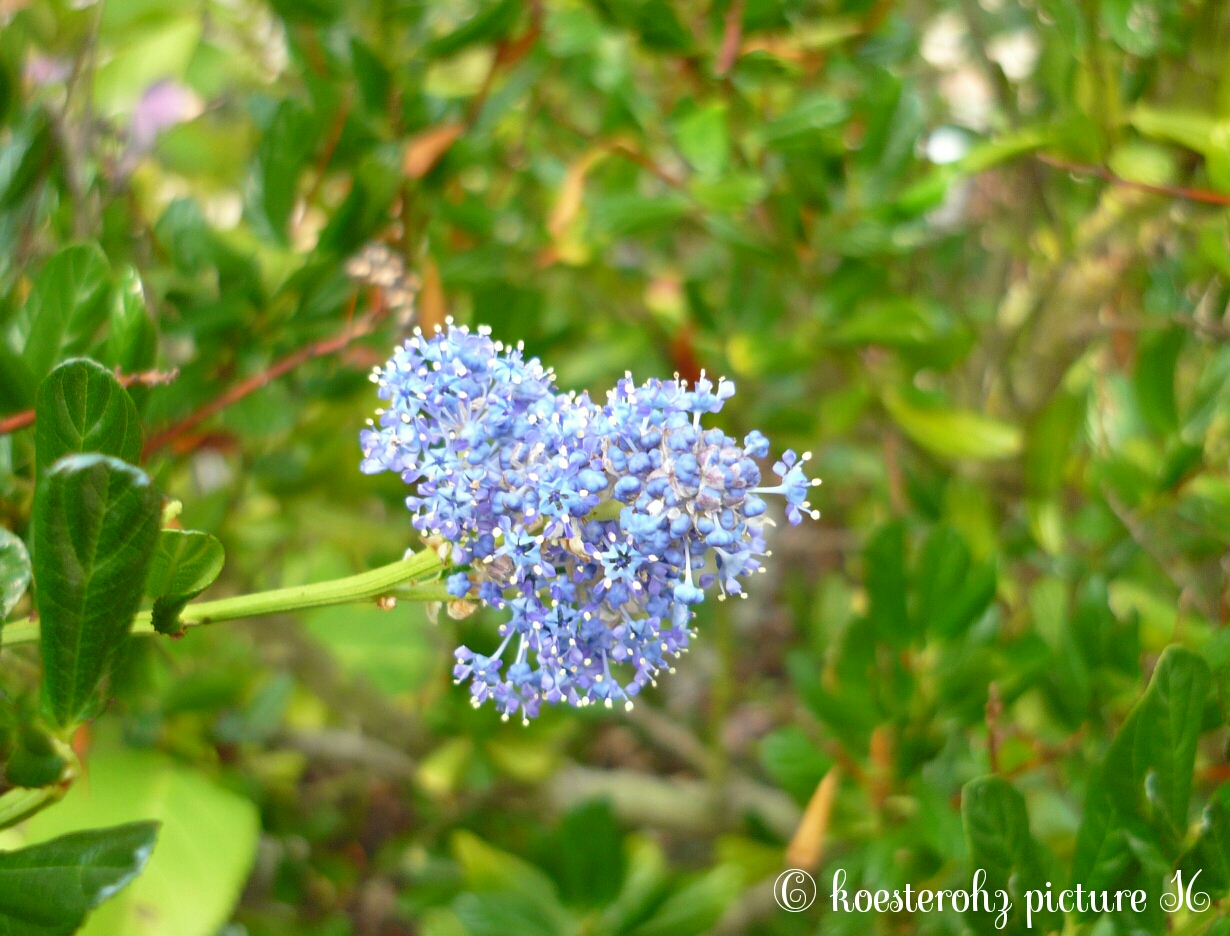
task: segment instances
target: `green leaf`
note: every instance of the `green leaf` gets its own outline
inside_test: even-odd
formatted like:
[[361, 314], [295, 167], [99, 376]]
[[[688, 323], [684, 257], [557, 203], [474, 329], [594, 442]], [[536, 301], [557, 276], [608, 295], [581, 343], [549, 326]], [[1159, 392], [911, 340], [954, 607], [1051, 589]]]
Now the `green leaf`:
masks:
[[[970, 780], [962, 790], [961, 813], [968, 845], [970, 867], [986, 872], [985, 889], [992, 894], [1000, 888], [1009, 892], [1013, 907], [1004, 930], [996, 930], [995, 914], [982, 910], [967, 912], [966, 919], [977, 932], [984, 934], [1026, 932], [1024, 891], [1044, 887], [1047, 880], [1045, 856], [1031, 834], [1024, 798], [1007, 780], [993, 775]], [[1058, 915], [1044, 912], [1034, 914], [1033, 926], [1043, 932], [1048, 932], [1063, 920]]]
[[259, 174], [261, 203], [267, 221], [274, 235], [284, 242], [287, 232], [287, 226], [298, 192], [298, 175], [310, 154], [316, 138], [310, 113], [300, 104], [292, 99], [281, 101], [261, 141], [258, 153], [260, 168]]
[[126, 374], [136, 374], [151, 368], [155, 362], [157, 339], [156, 329], [147, 309], [140, 276], [134, 268], [126, 267], [118, 274], [112, 294], [105, 354], [106, 363]]
[[1197, 741], [1200, 733], [1203, 711], [1212, 683], [1207, 663], [1196, 653], [1179, 646], [1168, 646], [1160, 658], [1144, 695], [1131, 712], [1112, 742], [1102, 772], [1102, 783], [1119, 815], [1149, 819], [1180, 839], [1186, 827]]
[[675, 137], [680, 150], [691, 165], [703, 178], [714, 179], [720, 176], [727, 167], [729, 143], [727, 123], [726, 104], [714, 103], [691, 111], [678, 121], [675, 127]]
[[507, 35], [515, 25], [521, 9], [521, 0], [499, 0], [485, 8], [454, 31], [430, 42], [423, 49], [423, 55], [438, 58], [449, 57], [473, 45], [491, 43]]
[[89, 781], [76, 784], [60, 804], [33, 817], [24, 828], [30, 840], [38, 841], [74, 830], [105, 824], [141, 820], [161, 822], [161, 832], [144, 874], [94, 913], [78, 936], [214, 936], [230, 917], [255, 858], [260, 825], [258, 812], [251, 802], [215, 784], [198, 772], [180, 766], [162, 754], [116, 749], [104, 735], [88, 764]]
[[44, 177], [51, 167], [57, 152], [51, 123], [45, 111], [37, 109], [13, 133], [0, 155], [0, 208], [11, 209], [22, 201]]
[[7, 529], [0, 528], [0, 625], [5, 620], [28, 589], [31, 578], [31, 566], [28, 552], [22, 540]]
[[878, 638], [896, 647], [903, 647], [909, 643], [912, 636], [907, 607], [907, 581], [905, 567], [905, 531], [903, 522], [895, 521], [879, 529], [868, 542], [865, 550], [866, 584], [869, 600], [868, 618]]
[[385, 612], [373, 606], [320, 608], [305, 616], [305, 629], [330, 650], [346, 671], [367, 680], [378, 689], [391, 694], [405, 693], [422, 686], [434, 670], [435, 651], [422, 606], [411, 602], [403, 602], [394, 609]]
[[1180, 859], [1179, 866], [1184, 872], [1184, 880], [1191, 880], [1197, 871], [1202, 872], [1199, 889], [1207, 891], [1213, 900], [1218, 900], [1230, 893], [1230, 784], [1223, 783], [1211, 796], [1203, 812], [1199, 836]]
[[997, 581], [994, 563], [971, 564], [969, 548], [959, 533], [947, 526], [939, 525], [931, 533], [924, 544], [914, 576], [917, 599], [916, 613], [919, 629], [938, 636], [950, 638], [960, 636], [986, 609], [995, 596]]
[[40, 272], [19, 316], [18, 331], [25, 335], [23, 358], [34, 380], [39, 381], [46, 375], [64, 352], [77, 353], [84, 351], [105, 318], [110, 276], [109, 264], [97, 244], [87, 243], [63, 248], [49, 259]]
[[726, 909], [739, 895], [743, 885], [741, 869], [733, 865], [718, 865], [695, 881], [669, 897], [649, 919], [631, 931], [631, 936], [696, 936], [707, 931], [719, 920]]
[[1157, 108], [1139, 104], [1131, 114], [1129, 119], [1134, 128], [1143, 135], [1176, 143], [1202, 154], [1208, 151], [1216, 122], [1215, 118], [1204, 113], [1168, 108]]
[[36, 406], [36, 460], [40, 476], [51, 465], [66, 455], [98, 451], [133, 464], [140, 459], [142, 445], [142, 435], [139, 415], [131, 398], [115, 377], [104, 367], [89, 359], [79, 358], [62, 362], [40, 383]]
[[653, 51], [671, 53], [681, 53], [689, 51], [693, 44], [691, 36], [678, 17], [668, 0], [645, 0], [637, 9], [635, 15], [635, 24], [645, 47]]
[[645, 918], [662, 895], [667, 885], [667, 863], [661, 845], [647, 834], [632, 834], [625, 840], [627, 868], [619, 894], [602, 912], [595, 931], [601, 934], [614, 934], [621, 933]]
[[1178, 416], [1175, 398], [1175, 377], [1177, 361], [1186, 339], [1186, 331], [1180, 327], [1152, 334], [1141, 342], [1136, 365], [1135, 382], [1137, 401], [1141, 416], [1149, 428], [1160, 435], [1166, 435], [1178, 429]]
[[760, 760], [767, 774], [801, 804], [807, 803], [820, 781], [832, 766], [832, 760], [815, 746], [805, 731], [797, 726], [788, 726], [774, 730], [760, 741]]
[[1037, 496], [1048, 496], [1057, 493], [1062, 488], [1067, 462], [1084, 413], [1085, 403], [1081, 398], [1060, 389], [1051, 399], [1031, 426], [1026, 448], [1025, 475], [1027, 485], [1031, 493]]
[[609, 800], [597, 800], [577, 806], [563, 816], [558, 832], [550, 840], [550, 852], [542, 863], [549, 869], [560, 886], [561, 896], [566, 903], [583, 907], [604, 906], [618, 895], [623, 874], [622, 834]]
[[1022, 451], [1022, 434], [1019, 428], [1009, 423], [969, 411], [915, 404], [898, 391], [887, 389], [883, 395], [884, 405], [892, 417], [911, 439], [937, 456], [956, 459], [996, 460], [1014, 457]]
[[88, 711], [104, 675], [137, 610], [158, 534], [162, 499], [147, 476], [138, 469], [103, 454], [71, 455], [57, 462], [40, 478], [34, 500], [34, 574], [38, 588], [45, 701], [53, 722], [63, 726], [71, 725]]
[[125, 888], [146, 866], [158, 835], [158, 822], [135, 822], [117, 826], [79, 831], [14, 851], [0, 852], [0, 930], [7, 936], [66, 936], [77, 931], [88, 913]]
[[221, 543], [213, 536], [205, 532], [164, 529], [160, 533], [145, 585], [145, 595], [155, 599], [152, 615], [153, 626], [158, 633], [175, 634], [183, 630], [177, 618], [184, 606], [208, 587], [217, 577], [223, 567], [225, 555]]

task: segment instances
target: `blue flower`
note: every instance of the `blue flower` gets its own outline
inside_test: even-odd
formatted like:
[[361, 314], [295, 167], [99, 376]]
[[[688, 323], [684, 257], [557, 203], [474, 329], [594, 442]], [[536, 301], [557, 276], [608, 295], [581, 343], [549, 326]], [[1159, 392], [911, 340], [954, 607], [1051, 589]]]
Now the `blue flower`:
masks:
[[371, 376], [387, 405], [360, 435], [363, 472], [396, 471], [415, 491], [406, 499], [416, 529], [434, 545], [450, 544], [454, 563], [470, 569], [447, 576], [447, 593], [508, 610], [499, 646], [489, 657], [458, 647], [453, 678], [468, 683], [475, 706], [491, 699], [503, 717], [533, 718], [544, 703], [631, 705], [634, 697], [689, 646], [693, 608], [715, 582], [721, 597], [744, 594], [740, 580], [762, 569], [766, 504], [760, 495], [782, 495], [791, 524], [810, 511], [802, 459], [787, 451], [773, 468], [780, 483], [764, 488], [757, 461], [768, 457], [769, 442], [760, 432], [749, 433], [742, 443], [702, 424], [702, 416], [717, 412], [736, 390], [730, 381], [650, 381], [638, 386], [626, 375], [599, 407], [586, 396], [556, 391], [551, 372], [516, 348], [493, 341], [488, 330], [450, 326], [429, 340], [417, 333]]

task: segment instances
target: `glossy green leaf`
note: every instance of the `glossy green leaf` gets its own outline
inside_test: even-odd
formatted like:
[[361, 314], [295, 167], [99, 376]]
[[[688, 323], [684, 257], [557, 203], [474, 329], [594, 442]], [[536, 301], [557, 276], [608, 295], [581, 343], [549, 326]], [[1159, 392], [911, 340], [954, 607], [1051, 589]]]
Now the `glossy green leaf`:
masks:
[[38, 275], [18, 319], [17, 327], [24, 335], [23, 358], [34, 380], [41, 380], [64, 353], [79, 353], [83, 351], [103, 322], [107, 313], [106, 300], [110, 286], [110, 269], [108, 261], [96, 244], [84, 243], [63, 248], [48, 260]]
[[0, 624], [4, 621], [29, 588], [31, 577], [31, 565], [27, 549], [23, 541], [7, 529], [0, 528]]
[[183, 629], [178, 622], [178, 615], [186, 604], [206, 589], [217, 577], [223, 567], [225, 556], [221, 543], [212, 535], [203, 532], [164, 529], [160, 533], [145, 585], [145, 595], [154, 599], [152, 618], [154, 628], [159, 633], [174, 634]]
[[258, 812], [252, 803], [160, 754], [118, 750], [106, 738], [102, 748], [88, 762], [89, 781], [76, 784], [60, 804], [33, 817], [24, 828], [30, 840], [39, 841], [74, 830], [118, 822], [149, 821], [162, 824], [158, 840], [143, 875], [92, 915], [79, 936], [214, 936], [231, 915], [255, 858], [259, 829]]
[[1157, 108], [1142, 104], [1137, 106], [1130, 115], [1131, 124], [1143, 135], [1177, 143], [1202, 154], [1208, 150], [1216, 119], [1204, 113], [1174, 108]]
[[[962, 790], [961, 811], [969, 853], [969, 866], [986, 872], [985, 889], [993, 894], [1001, 889], [1009, 892], [1013, 908], [1003, 929], [996, 928], [996, 914], [981, 909], [966, 913], [968, 923], [980, 934], [1027, 932], [1024, 903], [1026, 890], [1044, 888], [1048, 878], [1045, 855], [1031, 833], [1024, 798], [1009, 781], [994, 775], [971, 780]], [[1033, 927], [1048, 932], [1062, 920], [1059, 914], [1044, 912], [1034, 914]]]
[[907, 399], [906, 395], [893, 390], [886, 390], [883, 395], [884, 404], [890, 415], [911, 439], [934, 454], [946, 458], [980, 460], [995, 460], [1011, 458], [1019, 454], [1024, 446], [1021, 430], [1010, 423], [970, 411], [917, 404]]
[[105, 901], [124, 891], [147, 864], [159, 832], [158, 822], [135, 822], [127, 824], [74, 832], [17, 850], [0, 852], [0, 930], [7, 936], [66, 936], [77, 931], [88, 914]]
[[93, 705], [97, 689], [138, 608], [149, 565], [157, 541], [162, 499], [144, 472], [106, 455], [87, 454], [64, 457], [43, 474], [39, 482], [34, 503], [34, 574], [38, 589], [45, 702], [53, 722], [67, 726], [85, 715]]
[[36, 408], [36, 457], [40, 474], [65, 455], [89, 452], [99, 452], [133, 464], [141, 458], [142, 434], [139, 415], [129, 394], [106, 368], [89, 359], [79, 358], [62, 362], [40, 383]]

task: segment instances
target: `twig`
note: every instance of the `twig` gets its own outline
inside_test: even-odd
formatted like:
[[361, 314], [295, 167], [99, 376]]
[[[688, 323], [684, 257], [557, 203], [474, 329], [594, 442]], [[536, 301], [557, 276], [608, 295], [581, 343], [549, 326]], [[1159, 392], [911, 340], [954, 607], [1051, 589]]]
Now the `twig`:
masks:
[[323, 183], [328, 167], [339, 144], [352, 107], [352, 95], [348, 90], [341, 103], [318, 162], [316, 177], [309, 191], [305, 197], [305, 203], [310, 204], [315, 200]]
[[684, 727], [670, 720], [667, 716], [645, 704], [637, 704], [625, 717], [629, 722], [642, 730], [659, 747], [676, 755], [694, 769], [707, 777], [715, 771], [715, 757], [695, 735]]
[[[308, 361], [341, 351], [353, 341], [370, 333], [388, 312], [381, 307], [345, 326], [342, 331], [331, 337], [311, 344], [276, 362], [267, 369], [240, 382], [218, 397], [183, 419], [154, 435], [146, 444], [143, 455], [148, 458], [153, 452], [171, 443], [228, 407]], [[351, 300], [351, 311], [357, 298], [357, 293]]]
[[1002, 741], [1002, 732], [999, 726], [999, 720], [1003, 713], [1004, 708], [998, 685], [994, 680], [989, 684], [987, 701], [985, 705], [985, 719], [988, 731], [988, 754], [992, 774], [1000, 774], [999, 752]]
[[[116, 374], [117, 378], [121, 384], [126, 387], [134, 385], [153, 386], [169, 384], [178, 377], [178, 368], [167, 372], [153, 370], [130, 375]], [[0, 420], [0, 435], [8, 434], [30, 426], [36, 421], [36, 411], [32, 408], [17, 413]]]
[[741, 32], [743, 15], [745, 4], [744, 0], [734, 0], [727, 11], [724, 24], [723, 40], [715, 67], [715, 74], [720, 77], [725, 76], [730, 70], [738, 55], [742, 37]]
[[1034, 158], [1050, 167], [1078, 174], [1094, 176], [1111, 183], [1155, 194], [1165, 195], [1208, 204], [1223, 206], [1230, 206], [1230, 195], [1202, 189], [1164, 185], [1158, 185], [1131, 180], [1118, 176], [1105, 167], [1067, 162], [1044, 154], [1036, 154]]

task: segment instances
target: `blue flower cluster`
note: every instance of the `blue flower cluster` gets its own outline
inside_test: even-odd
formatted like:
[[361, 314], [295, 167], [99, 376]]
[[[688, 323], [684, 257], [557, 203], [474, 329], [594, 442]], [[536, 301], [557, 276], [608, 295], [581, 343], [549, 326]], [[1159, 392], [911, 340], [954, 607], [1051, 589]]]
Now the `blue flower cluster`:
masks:
[[715, 583], [721, 595], [743, 594], [739, 579], [760, 570], [765, 549], [765, 494], [784, 495], [789, 522], [818, 516], [805, 499], [814, 484], [790, 450], [773, 467], [778, 483], [764, 487], [756, 460], [768, 457], [769, 441], [755, 431], [740, 444], [720, 430], [701, 426], [702, 415], [717, 412], [736, 389], [729, 381], [649, 381], [638, 387], [626, 376], [599, 407], [584, 394], [558, 392], [550, 370], [490, 337], [490, 330], [450, 326], [430, 339], [418, 332], [371, 378], [388, 404], [361, 434], [364, 473], [395, 471], [416, 490], [406, 501], [425, 540], [447, 550], [457, 571], [446, 580], [449, 594], [510, 611], [498, 649], [489, 656], [458, 647], [454, 676], [468, 682], [476, 707], [491, 697], [505, 718], [519, 711], [524, 721], [536, 715], [541, 703], [632, 705], [631, 699], [689, 645], [692, 608]]

